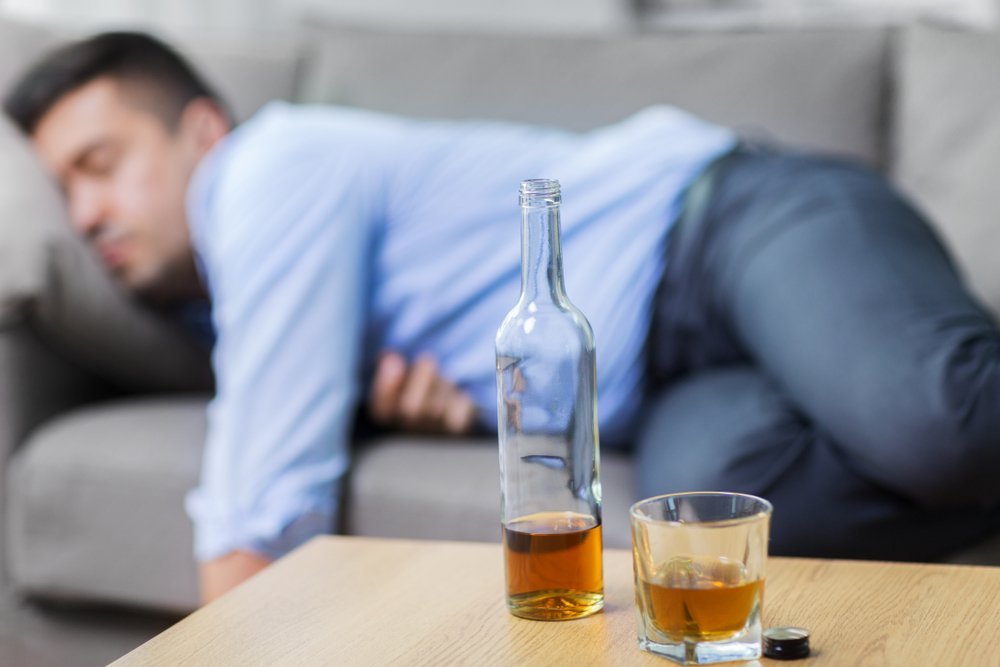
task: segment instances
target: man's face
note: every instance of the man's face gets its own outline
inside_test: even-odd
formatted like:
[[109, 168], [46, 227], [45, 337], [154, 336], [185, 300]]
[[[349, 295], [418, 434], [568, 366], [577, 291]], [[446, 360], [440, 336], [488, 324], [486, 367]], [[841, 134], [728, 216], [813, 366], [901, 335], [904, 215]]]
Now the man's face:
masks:
[[183, 122], [171, 130], [160, 118], [137, 102], [133, 93], [111, 78], [99, 78], [64, 96], [43, 116], [31, 138], [44, 164], [58, 180], [66, 196], [72, 224], [94, 246], [106, 266], [129, 290], [154, 299], [170, 299], [189, 292], [194, 275], [193, 255], [185, 211], [186, 189], [194, 169], [207, 149]]

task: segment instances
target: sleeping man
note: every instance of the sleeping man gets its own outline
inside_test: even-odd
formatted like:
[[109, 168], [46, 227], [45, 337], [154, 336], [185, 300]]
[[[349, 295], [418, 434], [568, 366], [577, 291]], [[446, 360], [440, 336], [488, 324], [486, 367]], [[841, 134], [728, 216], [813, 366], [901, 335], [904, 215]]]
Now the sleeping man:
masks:
[[517, 185], [523, 178], [559, 178], [563, 187], [563, 246], [568, 294], [592, 322], [597, 344], [601, 444], [634, 449], [638, 498], [672, 491], [719, 489], [764, 495], [775, 504], [772, 551], [781, 554], [909, 559], [935, 559], [1000, 532], [1000, 330], [969, 295], [929, 225], [874, 172], [840, 160], [744, 146], [732, 132], [666, 106], [647, 109], [614, 125], [583, 133], [505, 123], [418, 121], [353, 109], [272, 104], [235, 127], [224, 102], [172, 48], [143, 34], [108, 33], [71, 44], [42, 58], [7, 94], [4, 109], [26, 134], [65, 194], [73, 223], [117, 279], [140, 298], [162, 305], [210, 303], [213, 367], [216, 378], [200, 485], [188, 496], [204, 599], [214, 598], [311, 536], [334, 529], [341, 481], [350, 468], [348, 441], [354, 411], [366, 400], [375, 418], [398, 427], [458, 433], [496, 428], [493, 334], [520, 290]]

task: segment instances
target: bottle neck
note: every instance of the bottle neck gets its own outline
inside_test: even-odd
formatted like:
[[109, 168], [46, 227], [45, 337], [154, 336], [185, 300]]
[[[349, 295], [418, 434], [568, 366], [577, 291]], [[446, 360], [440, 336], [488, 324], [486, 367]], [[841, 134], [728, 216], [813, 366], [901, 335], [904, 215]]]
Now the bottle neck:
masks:
[[529, 198], [522, 203], [522, 279], [521, 302], [526, 303], [545, 301], [560, 303], [566, 300], [560, 246], [560, 221], [558, 200], [539, 198]]

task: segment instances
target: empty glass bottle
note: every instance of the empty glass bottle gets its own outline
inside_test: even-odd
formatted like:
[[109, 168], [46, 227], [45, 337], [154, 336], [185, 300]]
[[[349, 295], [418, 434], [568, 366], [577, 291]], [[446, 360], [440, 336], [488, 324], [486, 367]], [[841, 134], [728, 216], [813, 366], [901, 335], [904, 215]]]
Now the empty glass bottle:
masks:
[[536, 179], [520, 183], [522, 218], [522, 287], [519, 300], [501, 324], [496, 337], [499, 439], [502, 497], [501, 516], [506, 564], [508, 609], [515, 615], [531, 619], [560, 620], [582, 617], [602, 609], [604, 600], [596, 388], [595, 344], [592, 329], [583, 314], [566, 298], [560, 249], [559, 207], [561, 198], [558, 180]]

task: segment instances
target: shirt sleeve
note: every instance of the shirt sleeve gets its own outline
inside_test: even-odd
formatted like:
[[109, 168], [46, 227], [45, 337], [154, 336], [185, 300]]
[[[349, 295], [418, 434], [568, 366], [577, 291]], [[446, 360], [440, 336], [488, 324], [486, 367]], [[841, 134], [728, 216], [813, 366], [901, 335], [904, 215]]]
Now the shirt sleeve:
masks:
[[258, 155], [230, 154], [218, 171], [195, 242], [212, 298], [217, 339], [213, 354], [217, 390], [208, 411], [208, 431], [200, 484], [187, 498], [187, 507], [195, 526], [195, 557], [206, 561], [239, 548], [275, 558], [317, 534], [331, 531], [337, 518], [340, 480], [349, 465], [348, 435], [359, 390], [358, 372], [369, 250], [369, 212], [357, 166], [317, 150], [290, 150], [284, 147]]

